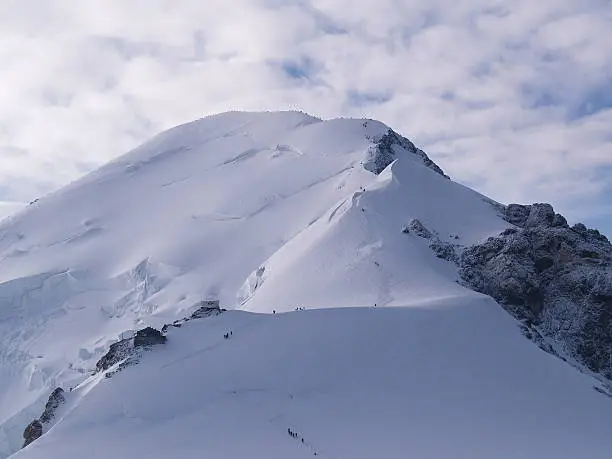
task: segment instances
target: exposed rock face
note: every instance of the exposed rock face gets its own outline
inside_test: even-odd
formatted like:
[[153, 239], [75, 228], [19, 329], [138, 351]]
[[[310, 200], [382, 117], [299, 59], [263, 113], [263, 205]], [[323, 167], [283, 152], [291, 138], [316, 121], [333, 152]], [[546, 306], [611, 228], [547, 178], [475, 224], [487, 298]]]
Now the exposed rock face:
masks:
[[190, 316], [187, 320], [201, 319], [202, 318], [213, 316], [220, 314], [226, 310], [222, 309], [218, 307], [204, 307], [200, 308], [190, 315]]
[[437, 238], [436, 238], [431, 242], [430, 247], [434, 253], [438, 258], [442, 259], [456, 263], [459, 261], [459, 257], [457, 253], [457, 246], [453, 244], [443, 241]]
[[125, 339], [112, 344], [111, 345], [108, 351], [96, 364], [96, 369], [98, 372], [107, 370], [117, 363], [133, 355], [134, 347], [133, 342], [133, 338]]
[[607, 378], [612, 379], [612, 246], [605, 236], [580, 224], [570, 228], [563, 217], [555, 212], [550, 204], [536, 204], [529, 206], [511, 204], [505, 208], [504, 218], [518, 228], [511, 228], [483, 243], [464, 249], [459, 261], [461, 279], [471, 288], [491, 296], [531, 329], [527, 334], [553, 340], [561, 347], [562, 353]]
[[147, 349], [154, 345], [166, 343], [167, 339], [162, 332], [150, 327], [137, 331], [134, 337], [120, 340], [109, 347], [109, 351], [96, 363], [96, 372], [105, 371], [120, 362], [124, 362], [119, 365], [116, 371], [112, 372], [106, 373], [106, 377], [110, 377], [115, 373], [122, 370], [126, 367], [135, 364], [139, 361], [142, 349]]
[[51, 422], [55, 417], [56, 412], [60, 405], [65, 402], [65, 398], [63, 389], [58, 387], [50, 395], [43, 412], [40, 418], [32, 421], [25, 429], [23, 433], [24, 442], [23, 447], [25, 447], [43, 435], [43, 426]]
[[145, 327], [147, 328], [138, 331], [135, 336], [133, 340], [134, 347], [147, 347], [159, 344], [164, 344], [168, 339], [159, 331], [151, 327]]
[[567, 220], [561, 215], [555, 213], [553, 208], [550, 204], [544, 203], [538, 203], [531, 205], [527, 205], [511, 204], [506, 207], [504, 211], [504, 218], [509, 222], [521, 228], [528, 228], [540, 226], [547, 227], [567, 227]]
[[164, 325], [162, 329], [162, 333], [165, 333], [169, 327], [180, 327], [186, 322], [207, 317], [219, 315], [227, 310], [220, 308], [219, 301], [217, 300], [206, 300], [198, 303], [194, 306], [199, 306], [190, 316], [179, 320], [174, 321], [172, 324], [168, 324]]
[[43, 426], [39, 420], [34, 420], [27, 426], [23, 433], [24, 441], [23, 447], [25, 447], [41, 436], [43, 432]]
[[390, 164], [395, 160], [398, 149], [403, 149], [415, 155], [419, 156], [426, 166], [444, 177], [449, 178], [427, 155], [426, 153], [416, 147], [412, 142], [390, 129], [381, 138], [376, 140], [375, 144], [370, 150], [368, 159], [364, 163], [364, 168], [369, 171], [375, 174], [379, 174]]
[[431, 239], [433, 236], [432, 232], [427, 229], [421, 222], [420, 220], [416, 219], [412, 219], [408, 225], [403, 230], [404, 233], [413, 233], [422, 238]]
[[45, 409], [43, 413], [40, 418], [40, 422], [45, 423], [49, 422], [55, 417], [55, 413], [57, 409], [61, 404], [65, 402], [64, 389], [57, 387], [51, 394], [46, 404]]
[[[438, 258], [446, 260], [455, 263], [459, 261], [458, 251], [461, 247], [457, 244], [454, 244], [441, 240], [436, 232], [430, 231], [419, 219], [412, 219], [409, 224], [402, 229], [403, 234], [413, 234], [419, 237], [430, 241], [429, 246], [430, 248]], [[459, 236], [450, 236], [457, 240]]]

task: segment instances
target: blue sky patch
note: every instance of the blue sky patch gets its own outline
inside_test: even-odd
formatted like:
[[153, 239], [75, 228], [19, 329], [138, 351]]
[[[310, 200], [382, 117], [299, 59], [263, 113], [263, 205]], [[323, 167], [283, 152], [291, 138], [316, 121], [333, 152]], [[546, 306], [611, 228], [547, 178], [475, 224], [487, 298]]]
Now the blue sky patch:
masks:
[[592, 115], [605, 110], [612, 109], [612, 80], [604, 86], [592, 89], [584, 95], [585, 96], [570, 108], [569, 117], [570, 120], [580, 119], [581, 118]]
[[363, 106], [381, 104], [387, 102], [392, 99], [392, 94], [385, 92], [373, 92], [353, 90], [349, 90], [347, 93], [347, 99], [350, 105], [355, 106], [361, 107]]

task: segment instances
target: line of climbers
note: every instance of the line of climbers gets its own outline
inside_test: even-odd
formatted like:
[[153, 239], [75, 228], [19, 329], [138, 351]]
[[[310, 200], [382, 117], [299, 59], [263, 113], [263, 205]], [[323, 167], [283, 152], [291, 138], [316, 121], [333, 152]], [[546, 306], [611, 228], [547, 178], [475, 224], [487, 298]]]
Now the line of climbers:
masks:
[[[291, 437], [296, 439], [299, 437], [302, 443], [305, 443], [304, 438], [299, 436], [297, 432], [292, 431], [289, 427], [288, 429], [288, 433]], [[317, 455], [317, 451], [313, 452], [313, 455]]]
[[233, 331], [229, 331], [224, 334], [224, 339], [229, 339], [230, 336], [233, 336]]
[[[288, 434], [292, 437], [296, 439], [298, 438], [298, 433], [294, 432], [289, 428], [288, 429]], [[301, 438], [301, 442], [304, 443], [304, 439], [303, 437], [299, 437]]]

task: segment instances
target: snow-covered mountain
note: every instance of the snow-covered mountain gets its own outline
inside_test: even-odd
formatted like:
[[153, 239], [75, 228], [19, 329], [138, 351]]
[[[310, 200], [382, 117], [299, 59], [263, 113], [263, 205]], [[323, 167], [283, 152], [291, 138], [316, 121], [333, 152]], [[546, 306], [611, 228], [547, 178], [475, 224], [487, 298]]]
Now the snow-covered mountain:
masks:
[[[477, 283], [499, 250], [481, 258], [470, 255], [490, 237], [519, 230], [505, 207], [451, 180], [419, 149], [381, 123], [370, 120], [340, 119], [324, 121], [299, 112], [257, 113], [232, 112], [205, 118], [170, 130], [71, 185], [36, 202], [0, 224], [0, 458], [22, 448], [24, 427], [41, 417], [27, 432], [35, 441], [17, 453], [15, 458], [148, 457], [365, 457], [474, 458], [609, 457], [612, 441], [607, 432], [612, 412], [605, 384], [539, 349], [523, 336], [519, 323], [490, 298], [469, 289], [466, 285], [492, 295], [512, 312], [504, 300]], [[217, 301], [229, 311], [167, 327], [167, 341], [140, 355], [138, 363], [108, 377], [95, 366], [113, 343], [134, 345], [127, 337], [148, 326], [158, 329], [189, 316], [206, 300]], [[580, 353], [557, 352], [581, 368]], [[553, 346], [558, 335], [544, 333], [538, 344]], [[591, 269], [605, 270], [603, 262]]]
[[0, 201], [0, 220], [22, 209], [24, 206], [23, 204], [15, 202], [12, 202]]

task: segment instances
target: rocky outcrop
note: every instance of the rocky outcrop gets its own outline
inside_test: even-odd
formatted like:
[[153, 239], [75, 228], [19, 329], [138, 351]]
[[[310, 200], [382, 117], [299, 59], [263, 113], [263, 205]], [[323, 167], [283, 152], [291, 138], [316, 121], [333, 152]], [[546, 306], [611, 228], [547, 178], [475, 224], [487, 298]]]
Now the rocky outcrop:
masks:
[[54, 420], [57, 410], [65, 401], [65, 398], [63, 389], [58, 387], [50, 395], [43, 412], [39, 419], [33, 420], [25, 429], [23, 433], [24, 442], [23, 447], [25, 447], [41, 436], [42, 436], [44, 430], [44, 426], [50, 423]]
[[207, 300], [199, 303], [199, 308], [192, 313], [187, 320], [191, 320], [214, 316], [218, 315], [227, 310], [220, 308], [219, 300]]
[[145, 327], [147, 328], [137, 331], [134, 337], [133, 342], [135, 348], [142, 347], [148, 347], [159, 344], [164, 344], [167, 340], [166, 336], [163, 335], [162, 332], [151, 327]]
[[[421, 238], [428, 240], [430, 248], [438, 258], [455, 263], [457, 263], [459, 259], [458, 250], [460, 249], [460, 245], [451, 243], [441, 240], [437, 232], [431, 231], [418, 219], [412, 219], [409, 224], [403, 227], [402, 232], [405, 234], [413, 234]], [[451, 238], [458, 239], [457, 235], [451, 235]]]
[[427, 155], [426, 153], [416, 147], [412, 142], [396, 133], [395, 131], [389, 129], [386, 134], [376, 140], [368, 153], [368, 156], [363, 165], [366, 170], [378, 175], [389, 165], [396, 159], [398, 149], [406, 151], [419, 157], [425, 166], [446, 178], [449, 178]]
[[458, 261], [461, 279], [468, 287], [492, 297], [526, 325], [526, 334], [539, 337], [540, 345], [548, 340], [565, 355], [594, 372], [612, 380], [612, 246], [605, 236], [580, 224], [570, 227], [564, 217], [555, 213], [550, 204], [535, 204], [528, 206], [512, 204], [505, 208], [503, 217], [515, 226], [484, 242], [464, 249]]
[[130, 338], [123, 339], [110, 345], [108, 352], [96, 363], [96, 372], [106, 371], [118, 363], [121, 363], [115, 371], [106, 373], [107, 378], [113, 376], [112, 375], [128, 366], [138, 363], [141, 356], [141, 351], [148, 349], [154, 346], [166, 343], [167, 339], [165, 334], [170, 327], [181, 327], [184, 323], [188, 321], [221, 314], [226, 309], [221, 309], [217, 300], [205, 300], [196, 304], [197, 309], [188, 317], [175, 321], [170, 324], [166, 324], [162, 327], [161, 331], [151, 327], [147, 327], [136, 332], [134, 336]]
[[153, 345], [164, 344], [167, 340], [166, 336], [161, 332], [151, 327], [147, 327], [144, 329], [140, 330], [135, 333], [134, 337], [123, 339], [110, 345], [108, 352], [96, 363], [96, 372], [106, 371], [118, 363], [121, 363], [115, 371], [106, 373], [106, 377], [110, 377], [128, 366], [135, 364], [140, 360], [142, 349], [150, 349]]
[[420, 220], [416, 219], [412, 219], [407, 226], [404, 227], [402, 231], [403, 233], [408, 234], [413, 233], [422, 238], [429, 239], [433, 238], [433, 233], [424, 226]]
[[226, 311], [225, 309], [220, 308], [219, 301], [217, 300], [204, 300], [195, 305], [197, 308], [190, 316], [179, 320], [174, 321], [172, 324], [167, 324], [162, 327], [162, 333], [165, 333], [169, 327], [181, 327], [185, 323], [189, 321], [218, 315]]
[[51, 394], [46, 404], [45, 409], [43, 413], [40, 418], [40, 422], [44, 424], [50, 422], [55, 416], [56, 411], [60, 405], [65, 402], [64, 389], [57, 387]]
[[441, 259], [455, 263], [459, 262], [459, 256], [457, 252], [459, 246], [448, 242], [443, 241], [437, 238], [435, 238], [430, 244], [429, 246], [436, 256]]
[[39, 420], [34, 420], [28, 425], [24, 431], [23, 435], [24, 441], [23, 447], [25, 447], [37, 439], [42, 436], [43, 430], [43, 426]]
[[114, 365], [134, 355], [133, 337], [128, 339], [124, 339], [110, 345], [108, 352], [100, 358], [100, 359], [96, 364], [96, 371], [98, 372], [107, 370]]
[[[198, 308], [188, 317], [163, 326], [162, 331], [151, 327], [147, 327], [136, 332], [133, 337], [120, 340], [110, 345], [108, 352], [96, 363], [96, 373], [106, 371], [105, 376], [109, 377], [129, 366], [136, 364], [140, 359], [143, 350], [147, 350], [154, 346], [166, 343], [168, 338], [164, 335], [169, 326], [178, 327], [188, 321], [221, 314], [226, 309], [220, 309], [218, 300], [208, 300], [197, 303]], [[41, 416], [28, 424], [23, 433], [24, 442], [23, 447], [28, 445], [43, 435], [46, 426], [54, 420], [57, 410], [66, 400], [64, 390], [58, 387], [51, 393]], [[116, 364], [120, 365], [113, 371], [107, 371]]]
[[550, 204], [544, 203], [538, 203], [531, 205], [509, 204], [503, 211], [503, 216], [505, 220], [521, 228], [546, 227], [567, 227], [567, 220], [561, 215], [555, 213], [553, 208]]

